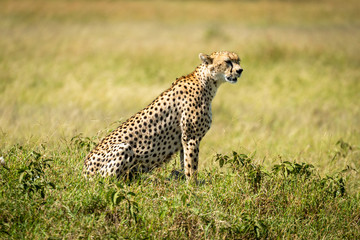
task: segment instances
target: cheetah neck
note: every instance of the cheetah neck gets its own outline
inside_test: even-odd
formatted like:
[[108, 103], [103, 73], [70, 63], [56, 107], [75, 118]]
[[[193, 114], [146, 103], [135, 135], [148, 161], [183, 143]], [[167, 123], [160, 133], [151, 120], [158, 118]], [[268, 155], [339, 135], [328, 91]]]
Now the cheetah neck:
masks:
[[218, 88], [220, 84], [215, 80], [208, 69], [205, 64], [200, 64], [195, 70], [193, 74], [194, 74], [195, 78], [199, 81], [200, 85], [205, 91], [206, 93], [210, 95], [211, 99], [209, 100], [212, 100], [215, 96]]

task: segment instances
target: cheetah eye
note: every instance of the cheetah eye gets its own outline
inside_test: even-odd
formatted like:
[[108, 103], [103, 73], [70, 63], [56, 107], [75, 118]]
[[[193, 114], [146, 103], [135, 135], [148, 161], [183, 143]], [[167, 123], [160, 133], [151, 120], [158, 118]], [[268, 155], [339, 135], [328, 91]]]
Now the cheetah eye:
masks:
[[232, 64], [231, 60], [226, 60], [225, 63], [230, 66], [232, 67]]

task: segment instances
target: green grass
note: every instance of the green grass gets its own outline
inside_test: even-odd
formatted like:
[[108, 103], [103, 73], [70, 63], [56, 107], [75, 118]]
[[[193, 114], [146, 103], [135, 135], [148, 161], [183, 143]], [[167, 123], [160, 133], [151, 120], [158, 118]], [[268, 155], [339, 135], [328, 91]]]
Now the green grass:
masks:
[[[196, 239], [247, 238], [359, 239], [360, 145], [360, 58], [358, 52], [360, 48], [360, 4], [354, 0], [345, 2], [338, 0], [318, 1], [117, 1], [0, 1], [0, 156], [4, 157], [6, 165], [0, 168], [0, 238], [10, 239], [75, 238], [191, 238]], [[177, 158], [167, 166], [130, 185], [118, 181], [97, 179], [89, 183], [82, 175], [83, 160], [92, 141], [97, 142], [112, 129], [149, 103], [178, 77], [191, 72], [199, 62], [197, 57], [200, 52], [209, 53], [220, 50], [236, 51], [241, 57], [244, 73], [237, 85], [222, 85], [213, 103], [213, 126], [202, 142], [200, 152], [200, 177], [205, 183], [199, 186], [189, 186], [183, 181], [168, 182], [166, 178], [178, 162]], [[252, 157], [250, 165], [234, 164], [232, 150]], [[217, 154], [232, 155], [222, 169], [216, 161]], [[299, 166], [311, 168], [309, 175], [294, 172]]]
[[[253, 157], [235, 153], [229, 156], [219, 155], [215, 159], [223, 166], [229, 166], [233, 171], [223, 172], [215, 169], [200, 172], [201, 183], [197, 186], [187, 184], [183, 181], [168, 180], [172, 166], [159, 170], [132, 183], [128, 183], [112, 179], [95, 179], [89, 182], [81, 174], [82, 165], [81, 160], [87, 153], [88, 139], [78, 138], [62, 150], [51, 154], [50, 158], [44, 154], [50, 152], [45, 148], [35, 150], [25, 147], [15, 146], [9, 150], [7, 169], [1, 169], [1, 215], [0, 235], [5, 238], [50, 239], [99, 238], [164, 239], [214, 239], [297, 238], [316, 239], [320, 238], [343, 239], [357, 239], [360, 235], [360, 194], [349, 194], [346, 183], [353, 172], [352, 168], [323, 178], [312, 165], [304, 163], [283, 162], [266, 169], [261, 164], [257, 164]], [[344, 146], [338, 157], [343, 158], [348, 149]], [[24, 159], [20, 165], [16, 165], [16, 158]]]

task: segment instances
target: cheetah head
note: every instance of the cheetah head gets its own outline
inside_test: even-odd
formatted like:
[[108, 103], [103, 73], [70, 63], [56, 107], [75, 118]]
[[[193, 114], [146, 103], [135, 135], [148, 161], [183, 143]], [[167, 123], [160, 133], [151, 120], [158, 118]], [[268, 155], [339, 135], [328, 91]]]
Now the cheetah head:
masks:
[[199, 58], [202, 60], [203, 64], [207, 69], [208, 74], [210, 74], [211, 78], [220, 83], [223, 82], [236, 83], [238, 78], [241, 76], [243, 70], [240, 65], [240, 60], [237, 54], [230, 52], [215, 52], [210, 55], [208, 55], [201, 53], [199, 54]]

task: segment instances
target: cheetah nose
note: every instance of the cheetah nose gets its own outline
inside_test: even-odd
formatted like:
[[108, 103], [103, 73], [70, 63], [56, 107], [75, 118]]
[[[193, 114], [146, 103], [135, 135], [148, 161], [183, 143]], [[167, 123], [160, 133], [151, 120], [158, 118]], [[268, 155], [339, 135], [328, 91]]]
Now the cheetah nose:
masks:
[[243, 71], [243, 69], [238, 69], [236, 72], [239, 74], [241, 74]]

